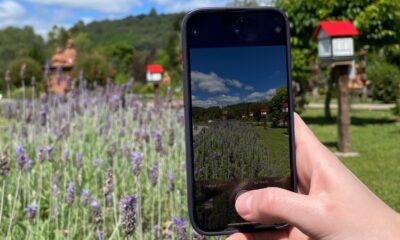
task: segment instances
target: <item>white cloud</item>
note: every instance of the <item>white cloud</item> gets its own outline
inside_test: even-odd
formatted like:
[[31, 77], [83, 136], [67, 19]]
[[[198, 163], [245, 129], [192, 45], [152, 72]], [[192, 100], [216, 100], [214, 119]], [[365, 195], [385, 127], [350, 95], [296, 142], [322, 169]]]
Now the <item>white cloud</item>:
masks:
[[193, 90], [199, 90], [206, 91], [210, 93], [214, 93], [219, 92], [225, 93], [230, 91], [228, 87], [226, 86], [232, 86], [238, 88], [242, 88], [243, 84], [239, 81], [234, 79], [225, 79], [221, 77], [220, 77], [215, 73], [214, 72], [206, 73], [195, 71], [194, 70], [191, 74], [192, 82], [192, 86]]
[[239, 96], [231, 96], [222, 94], [222, 95], [217, 96], [206, 99], [205, 100], [197, 98], [196, 96], [192, 96], [192, 105], [194, 106], [206, 108], [213, 106], [217, 106], [222, 107], [239, 103], [241, 102], [241, 100]]
[[24, 7], [18, 3], [14, 1], [10, 0], [6, 0], [4, 1], [0, 1], [0, 20], [1, 22], [6, 21], [11, 21], [24, 15], [26, 11]]
[[29, 2], [41, 4], [52, 5], [58, 5], [62, 7], [76, 8], [81, 9], [86, 9], [93, 10], [105, 13], [129, 13], [134, 6], [140, 6], [141, 4], [140, 0], [28, 0]]
[[246, 90], [250, 90], [248, 91], [253, 90], [254, 90], [254, 87], [249, 85], [247, 85], [243, 88]]
[[276, 89], [271, 89], [266, 92], [254, 92], [247, 96], [245, 99], [246, 102], [255, 102], [264, 100], [268, 100], [272, 99], [275, 95], [276, 93]]
[[239, 81], [237, 80], [227, 79], [225, 80], [227, 84], [238, 88], [240, 88], [244, 85]]
[[195, 90], [199, 90], [206, 91], [210, 93], [223, 92], [221, 93], [229, 92], [229, 89], [226, 87], [224, 79], [219, 77], [218, 75], [212, 72], [208, 74], [200, 72], [194, 71], [191, 73], [192, 85], [192, 89]]
[[221, 95], [214, 98], [213, 98], [217, 103], [218, 101], [218, 105], [222, 107], [223, 106], [225, 106], [240, 103], [241, 100], [240, 97], [236, 96]]

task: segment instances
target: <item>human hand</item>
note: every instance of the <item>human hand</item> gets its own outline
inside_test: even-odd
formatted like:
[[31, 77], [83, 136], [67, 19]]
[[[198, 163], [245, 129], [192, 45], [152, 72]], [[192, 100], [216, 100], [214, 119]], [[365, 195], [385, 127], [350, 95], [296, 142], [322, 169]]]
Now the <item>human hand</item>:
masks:
[[289, 228], [281, 230], [258, 233], [238, 233], [231, 236], [227, 240], [258, 240], [265, 239], [269, 240], [298, 239], [327, 239], [331, 240], [340, 239], [400, 239], [400, 216], [377, 197], [358, 179], [320, 142], [296, 113], [294, 119], [295, 127], [296, 161], [297, 167], [299, 193], [290, 192], [284, 189], [273, 187], [246, 192], [239, 197], [236, 202], [236, 210], [246, 220], [265, 224], [269, 224], [285, 222], [291, 224]]

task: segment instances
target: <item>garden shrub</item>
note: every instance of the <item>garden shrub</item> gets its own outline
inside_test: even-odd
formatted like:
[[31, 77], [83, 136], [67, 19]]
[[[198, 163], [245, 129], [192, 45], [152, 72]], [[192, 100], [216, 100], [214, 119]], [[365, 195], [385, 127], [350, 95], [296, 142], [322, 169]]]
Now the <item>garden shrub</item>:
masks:
[[25, 58], [19, 58], [10, 63], [9, 67], [8, 68], [10, 72], [11, 82], [12, 82], [12, 86], [17, 87], [22, 87], [21, 70], [23, 65], [25, 64], [25, 70], [23, 75], [23, 79], [25, 86], [30, 86], [31, 84], [32, 77], [34, 76], [36, 80], [36, 84], [41, 83], [43, 78], [43, 71], [41, 66], [38, 62], [33, 59], [28, 57], [23, 57]]
[[382, 59], [380, 61], [376, 60], [371, 62], [367, 67], [367, 77], [372, 83], [371, 87], [372, 89], [372, 98], [375, 100], [382, 101], [386, 103], [393, 102], [399, 97], [400, 72], [400, 70], [394, 65], [389, 63]]
[[85, 80], [88, 80], [89, 86], [96, 82], [100, 85], [104, 85], [107, 83], [107, 79], [112, 77], [115, 75], [115, 71], [112, 66], [107, 60], [104, 56], [97, 54], [88, 54], [77, 57], [76, 67], [74, 67], [74, 76], [79, 76], [80, 71], [83, 70]]

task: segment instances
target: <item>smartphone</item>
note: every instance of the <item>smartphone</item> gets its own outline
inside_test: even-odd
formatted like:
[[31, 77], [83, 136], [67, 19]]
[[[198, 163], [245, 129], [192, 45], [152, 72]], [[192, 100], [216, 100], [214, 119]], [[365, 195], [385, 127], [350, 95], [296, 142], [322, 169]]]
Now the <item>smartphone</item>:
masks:
[[293, 117], [289, 33], [288, 19], [282, 11], [274, 8], [208, 8], [193, 11], [187, 14], [183, 20], [182, 31], [184, 75], [184, 90], [188, 196], [190, 220], [194, 229], [203, 235], [214, 235], [229, 234], [240, 231], [245, 232], [282, 228], [288, 225], [283, 223], [267, 225], [244, 221], [235, 211], [235, 201], [240, 194], [251, 190], [270, 187], [280, 187], [296, 192], [296, 179], [294, 145]]

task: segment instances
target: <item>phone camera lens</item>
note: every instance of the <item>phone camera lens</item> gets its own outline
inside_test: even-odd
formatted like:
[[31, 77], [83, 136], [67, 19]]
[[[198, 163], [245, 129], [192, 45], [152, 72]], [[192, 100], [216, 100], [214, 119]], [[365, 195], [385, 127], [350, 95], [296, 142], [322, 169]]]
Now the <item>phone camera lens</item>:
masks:
[[200, 32], [199, 31], [197, 28], [193, 28], [195, 29], [192, 29], [192, 35], [194, 36], [198, 36]]

